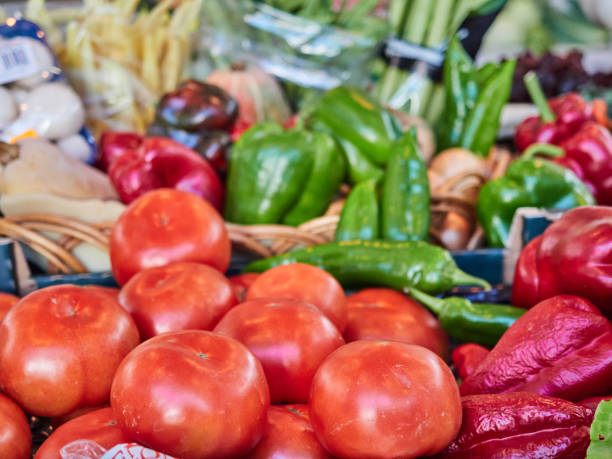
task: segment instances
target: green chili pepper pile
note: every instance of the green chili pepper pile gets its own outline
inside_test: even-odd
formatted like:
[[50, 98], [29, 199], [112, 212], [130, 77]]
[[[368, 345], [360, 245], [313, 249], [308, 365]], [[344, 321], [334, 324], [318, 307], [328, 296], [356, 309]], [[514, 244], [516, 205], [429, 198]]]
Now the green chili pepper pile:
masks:
[[502, 64], [489, 63], [476, 70], [471, 58], [466, 53], [457, 37], [451, 40], [447, 52], [444, 67], [444, 77], [446, 96], [446, 104], [444, 114], [442, 118], [438, 141], [440, 150], [452, 147], [461, 147], [481, 156], [487, 156], [497, 137], [502, 109], [508, 101], [513, 82], [513, 77], [516, 61], [510, 59]]
[[358, 89], [345, 87], [339, 87], [324, 94], [314, 109], [310, 121], [313, 129], [327, 132], [333, 135], [341, 145], [346, 157], [348, 168], [348, 178], [351, 183], [358, 183], [365, 180], [378, 179], [383, 175], [383, 168], [387, 163], [393, 144], [401, 135], [402, 131], [397, 120], [389, 111], [384, 109], [364, 91]]

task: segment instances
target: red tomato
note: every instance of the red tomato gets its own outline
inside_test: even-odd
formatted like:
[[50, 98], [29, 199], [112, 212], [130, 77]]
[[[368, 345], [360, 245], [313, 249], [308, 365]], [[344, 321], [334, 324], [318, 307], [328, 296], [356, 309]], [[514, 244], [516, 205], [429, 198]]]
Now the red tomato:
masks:
[[3, 459], [29, 459], [31, 456], [31, 450], [32, 438], [29, 423], [23, 411], [15, 402], [5, 395], [0, 393], [0, 457]]
[[11, 307], [19, 301], [18, 297], [14, 295], [0, 292], [0, 323], [4, 317]]
[[313, 381], [310, 399], [310, 414], [312, 424], [318, 439], [331, 454], [345, 458], [413, 458], [432, 455], [442, 450], [456, 437], [461, 425], [462, 411], [459, 391], [451, 370], [437, 355], [423, 347], [396, 342], [372, 341], [364, 340], [347, 344], [330, 355], [318, 370]]
[[250, 451], [261, 438], [266, 422], [266, 414], [269, 404], [269, 391], [261, 364], [239, 341], [206, 331], [192, 330], [162, 334], [144, 342], [126, 357], [117, 371], [111, 390], [111, 406], [121, 427], [129, 437], [160, 452], [185, 459], [198, 458], [237, 457]]
[[260, 275], [259, 273], [245, 273], [240, 275], [230, 276], [229, 280], [232, 285], [235, 294], [241, 303], [245, 300], [246, 292]]
[[112, 287], [108, 287], [92, 285], [87, 285], [86, 288], [88, 288], [93, 289], [111, 296], [113, 299], [118, 300], [120, 289]]
[[346, 298], [343, 289], [336, 279], [325, 271], [317, 267], [300, 263], [294, 263], [275, 267], [263, 273], [259, 277], [247, 291], [246, 300], [261, 298], [285, 298], [298, 300], [310, 303], [315, 306], [335, 324], [342, 333], [346, 325]]
[[97, 411], [109, 407], [108, 403], [96, 406], [90, 406], [79, 408], [65, 415], [57, 417], [51, 419], [51, 426], [55, 429], [69, 421], [76, 418], [84, 415], [93, 411]]
[[164, 332], [192, 329], [210, 330], [232, 306], [238, 303], [229, 280], [217, 270], [202, 264], [185, 262], [143, 270], [130, 279], [121, 290], [119, 301], [132, 316], [138, 326], [142, 338], [146, 339]]
[[162, 189], [147, 193], [133, 202], [122, 214], [113, 227], [110, 238], [110, 255], [113, 275], [119, 284], [123, 285], [135, 274], [143, 269], [166, 265], [178, 261], [190, 261], [209, 265], [223, 272], [227, 270], [230, 261], [231, 245], [222, 217], [207, 201], [192, 194], [172, 189]]
[[332, 458], [317, 440], [310, 422], [307, 405], [280, 405], [270, 407], [267, 414], [267, 423], [263, 438], [256, 447], [246, 458], [251, 459], [267, 459], [271, 458], [282, 459], [328, 459]]
[[59, 285], [38, 290], [21, 299], [8, 313], [0, 326], [0, 380], [3, 390], [13, 398], [29, 413], [41, 416], [56, 417], [64, 415], [82, 406], [97, 405], [107, 402], [114, 373], [120, 362], [139, 341], [138, 329], [130, 316], [111, 296], [93, 289], [68, 285]]
[[365, 289], [347, 297], [348, 320], [344, 335], [347, 342], [365, 339], [396, 341], [408, 344], [415, 344], [428, 348], [444, 359], [448, 359], [449, 349], [449, 340], [437, 319], [427, 310], [414, 300], [394, 290], [382, 288]]
[[344, 340], [336, 328], [323, 314], [310, 304], [294, 300], [259, 299], [245, 302], [235, 307], [226, 314], [215, 328], [214, 332], [234, 338], [246, 345], [261, 362], [268, 381], [272, 403], [303, 403], [307, 402], [313, 376], [320, 365], [330, 353], [344, 344]]
[[119, 427], [115, 419], [112, 409], [108, 407], [102, 409], [96, 410], [73, 419], [58, 427], [51, 435], [41, 446], [35, 455], [33, 459], [60, 459], [60, 450], [67, 444], [77, 440], [90, 440], [95, 442], [105, 449], [109, 449], [117, 444], [131, 441], [122, 431]]

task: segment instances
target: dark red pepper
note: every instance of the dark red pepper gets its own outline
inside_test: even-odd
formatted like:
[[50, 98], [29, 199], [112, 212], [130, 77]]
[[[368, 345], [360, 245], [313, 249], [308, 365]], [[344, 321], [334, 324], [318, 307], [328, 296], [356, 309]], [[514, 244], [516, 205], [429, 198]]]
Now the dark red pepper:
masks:
[[579, 402], [578, 401], [578, 405], [583, 406], [590, 409], [593, 413], [594, 414], [596, 410], [598, 405], [603, 401], [607, 401], [612, 399], [612, 395], [606, 395], [602, 396], [597, 396], [588, 398]]
[[221, 182], [214, 170], [205, 159], [190, 149], [170, 139], [159, 137], [152, 137], [144, 140], [138, 149], [126, 152], [112, 163], [109, 170], [109, 176], [123, 202], [127, 204], [149, 191], [160, 188], [173, 188], [195, 194], [206, 199], [216, 208], [221, 211], [223, 207], [224, 195], [224, 190]]
[[572, 401], [579, 401], [591, 396], [612, 393], [612, 325], [592, 303], [579, 297], [567, 295], [560, 295], [541, 302], [523, 315], [509, 328], [475, 372], [465, 379], [460, 387], [462, 395], [524, 391], [561, 398]]
[[561, 399], [520, 392], [500, 394], [475, 395], [462, 397], [463, 418], [460, 432], [453, 442], [441, 453], [435, 457], [447, 459], [570, 459], [584, 458], [590, 442], [590, 426], [593, 414], [591, 410]]
[[106, 172], [114, 161], [116, 159], [128, 151], [133, 150], [139, 147], [145, 138], [139, 134], [131, 132], [127, 132], [105, 131], [101, 136], [98, 149], [98, 157], [96, 165], [102, 170]]
[[612, 208], [604, 206], [585, 206], [570, 210], [554, 223], [539, 237], [532, 241], [523, 249], [516, 266], [512, 295], [512, 305], [528, 308], [555, 295], [566, 293], [580, 296], [593, 302], [608, 317], [612, 317]]
[[457, 370], [459, 377], [463, 380], [475, 371], [490, 352], [487, 348], [475, 343], [467, 343], [459, 346], [452, 352], [452, 360], [454, 365]]

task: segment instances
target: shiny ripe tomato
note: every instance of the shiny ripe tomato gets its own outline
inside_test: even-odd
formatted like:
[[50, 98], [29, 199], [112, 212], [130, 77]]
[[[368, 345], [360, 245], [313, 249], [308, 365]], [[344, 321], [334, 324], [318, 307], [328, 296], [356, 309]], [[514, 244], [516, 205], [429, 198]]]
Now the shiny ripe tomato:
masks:
[[87, 285], [86, 288], [97, 290], [102, 293], [104, 293], [111, 296], [113, 299], [118, 300], [120, 289], [112, 287], [108, 287], [93, 285]]
[[0, 393], [0, 457], [3, 459], [29, 459], [31, 456], [31, 450], [32, 438], [29, 424], [25, 414], [22, 410], [15, 402], [5, 395]]
[[365, 340], [347, 344], [330, 355], [318, 370], [313, 381], [309, 405], [311, 421], [318, 439], [331, 454], [345, 458], [413, 458], [432, 455], [442, 450], [455, 438], [461, 425], [462, 411], [459, 391], [451, 370], [438, 356], [424, 347], [396, 342], [373, 341]]
[[130, 438], [157, 451], [185, 459], [198, 458], [237, 457], [250, 451], [261, 438], [266, 422], [266, 413], [269, 406], [269, 391], [261, 364], [245, 346], [233, 339], [206, 331], [192, 330], [162, 334], [142, 343], [127, 356], [118, 368], [111, 390], [111, 406], [120, 426]]
[[269, 299], [259, 299], [245, 302], [235, 307], [226, 314], [214, 329], [214, 332], [237, 339], [253, 352], [262, 364], [269, 386], [272, 403], [303, 403], [307, 402], [313, 376], [320, 365], [330, 353], [345, 343], [342, 336], [333, 324], [318, 310], [310, 304], [295, 300]]
[[172, 189], [160, 189], [148, 193], [135, 200], [123, 213], [116, 222], [110, 235], [110, 256], [113, 275], [119, 284], [123, 285], [135, 274], [143, 269], [166, 265], [173, 262], [190, 261], [209, 265], [223, 272], [227, 270], [230, 260], [231, 246], [228, 234], [222, 217], [207, 201], [192, 194]]
[[307, 405], [279, 405], [270, 407], [267, 414], [267, 423], [263, 438], [247, 457], [249, 459], [267, 459], [271, 458], [282, 459], [328, 459], [332, 458], [317, 440], [310, 422]]
[[235, 294], [239, 301], [242, 302], [245, 300], [246, 292], [260, 275], [259, 273], [245, 273], [239, 275], [231, 276], [228, 278], [231, 284]]
[[119, 427], [115, 419], [112, 409], [109, 407], [93, 411], [73, 419], [58, 427], [41, 446], [35, 455], [33, 459], [56, 459], [60, 458], [60, 451], [62, 447], [76, 440], [90, 440], [95, 442], [105, 449], [109, 449], [117, 444], [122, 443], [129, 442], [130, 440]]
[[51, 426], [55, 429], [69, 421], [75, 418], [80, 417], [86, 414], [91, 412], [100, 410], [109, 407], [108, 403], [102, 405], [82, 407], [75, 410], [65, 415], [59, 417], [55, 417], [51, 419]]
[[3, 390], [14, 399], [29, 413], [41, 416], [58, 417], [84, 406], [97, 405], [107, 402], [114, 373], [124, 356], [139, 343], [138, 329], [130, 316], [110, 295], [92, 289], [70, 285], [62, 285], [45, 288], [31, 293], [19, 301], [8, 313], [0, 326], [0, 380]]
[[4, 317], [11, 307], [19, 301], [18, 297], [14, 295], [0, 292], [0, 323]]
[[449, 354], [449, 339], [436, 318], [427, 310], [416, 301], [394, 290], [382, 288], [372, 288], [363, 290], [347, 297], [348, 320], [344, 335], [347, 342], [365, 339], [397, 341], [409, 344], [416, 344], [428, 348], [447, 361]]
[[318, 267], [300, 263], [295, 263], [275, 267], [263, 273], [259, 277], [247, 291], [246, 300], [251, 300], [259, 298], [283, 298], [299, 300], [313, 304], [338, 327], [342, 333], [346, 325], [346, 298], [343, 289], [333, 276]]
[[192, 329], [210, 330], [230, 308], [238, 303], [229, 280], [217, 270], [203, 264], [184, 262], [144, 270], [132, 277], [122, 288], [118, 301], [132, 316], [138, 326], [143, 340], [165, 332]]

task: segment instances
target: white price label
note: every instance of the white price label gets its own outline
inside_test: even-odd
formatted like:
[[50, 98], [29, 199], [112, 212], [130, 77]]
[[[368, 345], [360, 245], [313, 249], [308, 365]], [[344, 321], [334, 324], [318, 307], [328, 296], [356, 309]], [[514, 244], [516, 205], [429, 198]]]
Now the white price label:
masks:
[[28, 77], [33, 75], [40, 71], [36, 61], [34, 51], [30, 43], [24, 41], [20, 41], [16, 43], [9, 42], [0, 43], [0, 84], [4, 84]]

